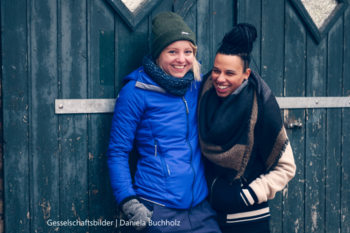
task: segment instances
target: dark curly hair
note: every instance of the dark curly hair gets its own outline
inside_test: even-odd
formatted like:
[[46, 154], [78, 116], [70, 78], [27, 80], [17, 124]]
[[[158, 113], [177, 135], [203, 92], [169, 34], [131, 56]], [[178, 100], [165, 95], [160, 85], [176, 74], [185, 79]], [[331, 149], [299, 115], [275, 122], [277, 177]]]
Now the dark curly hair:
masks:
[[253, 48], [253, 44], [257, 37], [257, 30], [252, 24], [242, 23], [237, 25], [233, 28], [227, 33], [225, 35], [217, 52], [217, 54], [234, 55], [238, 56], [242, 59], [243, 65], [243, 72], [245, 72], [247, 68], [249, 68], [250, 61], [251, 57], [251, 53]]

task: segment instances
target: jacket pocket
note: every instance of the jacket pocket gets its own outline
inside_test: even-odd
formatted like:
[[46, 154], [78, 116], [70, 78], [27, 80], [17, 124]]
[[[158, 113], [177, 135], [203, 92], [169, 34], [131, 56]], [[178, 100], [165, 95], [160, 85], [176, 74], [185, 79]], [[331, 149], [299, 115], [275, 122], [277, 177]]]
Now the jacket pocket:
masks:
[[240, 193], [242, 189], [240, 181], [230, 182], [227, 177], [220, 175], [213, 181], [210, 192], [210, 203], [213, 209], [223, 212], [228, 213], [232, 213], [237, 212], [247, 207], [242, 204]]
[[165, 177], [169, 176], [167, 174], [171, 175], [170, 174], [170, 171], [168, 165], [166, 163], [164, 158], [161, 154], [159, 144], [157, 140], [155, 140], [155, 156], [160, 158], [163, 172], [164, 176]]

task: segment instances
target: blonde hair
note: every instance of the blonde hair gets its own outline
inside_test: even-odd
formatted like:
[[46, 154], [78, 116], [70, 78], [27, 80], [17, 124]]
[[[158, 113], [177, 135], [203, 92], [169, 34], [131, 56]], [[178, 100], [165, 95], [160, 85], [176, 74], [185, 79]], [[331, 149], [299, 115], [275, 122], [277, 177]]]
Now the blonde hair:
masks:
[[[197, 50], [197, 46], [196, 46], [190, 42], [189, 41], [191, 48], [192, 46], [194, 58], [193, 61], [193, 63], [191, 69], [194, 75], [194, 79], [197, 81], [201, 81], [201, 76], [200, 72], [201, 64], [197, 61], [196, 56]], [[159, 56], [156, 60], [157, 65], [165, 72], [162, 66], [160, 66], [159, 61]]]
[[197, 81], [201, 81], [200, 69], [201, 67], [200, 63], [198, 62], [196, 58], [197, 50], [197, 46], [193, 45], [190, 41], [190, 44], [193, 49], [194, 57], [193, 64], [191, 70], [192, 70], [194, 75], [194, 79]]

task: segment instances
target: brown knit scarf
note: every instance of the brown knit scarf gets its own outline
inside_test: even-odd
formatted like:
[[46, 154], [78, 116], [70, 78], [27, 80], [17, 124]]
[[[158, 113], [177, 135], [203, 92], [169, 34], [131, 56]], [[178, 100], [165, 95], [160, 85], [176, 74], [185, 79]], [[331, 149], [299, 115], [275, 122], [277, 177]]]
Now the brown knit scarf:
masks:
[[231, 173], [230, 177], [234, 177], [234, 179], [239, 179], [244, 173], [252, 153], [254, 144], [258, 144], [258, 150], [254, 150], [261, 156], [267, 171], [274, 167], [283, 153], [288, 143], [288, 139], [284, 128], [280, 114], [280, 109], [275, 98], [267, 85], [256, 72], [252, 71], [248, 81], [245, 82], [228, 97], [224, 100], [217, 96], [212, 80], [210, 71], [205, 77], [204, 76], [199, 96], [198, 111], [198, 117], [199, 139], [203, 155], [218, 166], [230, 169]]

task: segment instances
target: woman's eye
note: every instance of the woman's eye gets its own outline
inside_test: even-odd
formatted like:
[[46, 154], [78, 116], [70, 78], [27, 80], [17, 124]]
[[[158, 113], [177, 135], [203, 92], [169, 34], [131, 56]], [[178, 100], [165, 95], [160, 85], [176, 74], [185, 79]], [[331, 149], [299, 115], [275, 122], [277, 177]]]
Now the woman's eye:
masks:
[[184, 53], [191, 54], [192, 54], [192, 51], [187, 51]]
[[220, 71], [218, 70], [213, 70], [214, 73], [220, 73]]
[[176, 52], [174, 51], [170, 51], [167, 53], [171, 53], [172, 54]]

